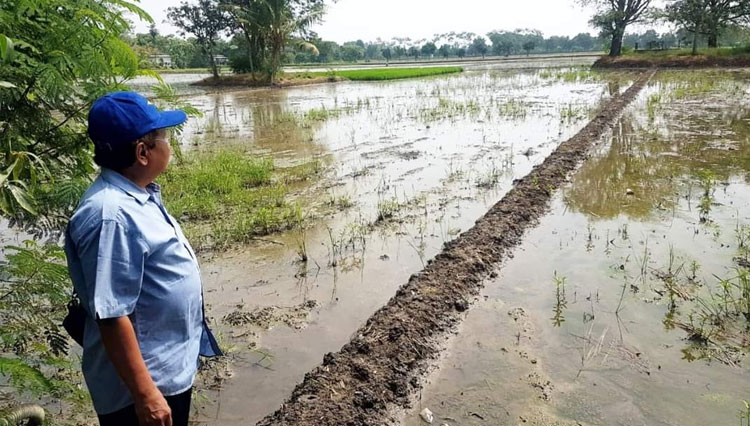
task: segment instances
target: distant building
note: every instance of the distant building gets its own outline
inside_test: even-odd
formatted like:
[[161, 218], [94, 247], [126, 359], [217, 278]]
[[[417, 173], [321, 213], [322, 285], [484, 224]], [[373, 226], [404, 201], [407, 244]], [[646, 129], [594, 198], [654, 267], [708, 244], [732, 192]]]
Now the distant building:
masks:
[[223, 55], [214, 55], [214, 61], [217, 66], [221, 66], [226, 65], [229, 63], [229, 58]]
[[152, 65], [156, 67], [163, 68], [172, 68], [173, 64], [172, 59], [170, 55], [162, 54], [157, 54], [155, 55], [150, 55], [149, 60]]

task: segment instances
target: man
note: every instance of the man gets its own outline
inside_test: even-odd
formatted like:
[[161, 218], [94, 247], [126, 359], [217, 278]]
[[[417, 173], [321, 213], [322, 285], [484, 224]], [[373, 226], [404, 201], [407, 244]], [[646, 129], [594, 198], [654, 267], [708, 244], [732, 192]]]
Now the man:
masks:
[[101, 425], [164, 426], [188, 425], [191, 393], [199, 356], [222, 355], [204, 319], [202, 287], [196, 256], [176, 221], [163, 207], [159, 186], [153, 182], [167, 167], [170, 157], [169, 128], [185, 123], [187, 116], [183, 111], [160, 112], [141, 95], [129, 92], [115, 92], [98, 99], [90, 109], [88, 133], [95, 146], [95, 160], [102, 172], [88, 190], [70, 221], [66, 235], [66, 251], [71, 278], [86, 314], [83, 341], [82, 370]]

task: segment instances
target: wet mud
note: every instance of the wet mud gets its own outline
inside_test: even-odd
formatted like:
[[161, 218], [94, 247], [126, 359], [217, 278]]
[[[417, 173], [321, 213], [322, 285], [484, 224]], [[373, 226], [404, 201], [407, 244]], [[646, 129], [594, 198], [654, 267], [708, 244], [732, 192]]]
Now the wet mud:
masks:
[[[589, 147], [597, 141], [652, 77], [653, 71], [641, 75], [629, 89], [607, 101], [589, 124], [573, 137], [560, 145], [555, 151], [525, 177], [514, 182], [514, 187], [469, 230], [445, 246], [444, 250], [419, 273], [414, 275], [383, 308], [377, 311], [339, 352], [326, 354], [321, 365], [309, 373], [281, 408], [261, 421], [261, 425], [291, 424], [306, 425], [378, 425], [398, 422], [392, 411], [410, 405], [412, 395], [421, 388], [421, 377], [429, 370], [431, 363], [439, 354], [445, 340], [458, 324], [473, 299], [499, 262], [512, 255], [509, 251], [520, 243], [524, 234], [547, 210], [553, 193], [567, 181], [567, 177], [585, 157]], [[540, 373], [531, 370], [527, 379], [542, 399], [551, 392], [551, 383]], [[536, 417], [544, 419], [545, 413], [536, 413]]]

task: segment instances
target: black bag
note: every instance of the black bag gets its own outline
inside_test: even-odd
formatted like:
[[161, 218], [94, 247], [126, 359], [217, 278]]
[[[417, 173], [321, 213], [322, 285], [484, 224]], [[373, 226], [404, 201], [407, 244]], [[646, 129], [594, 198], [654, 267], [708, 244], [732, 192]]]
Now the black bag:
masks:
[[82, 306], [77, 294], [74, 292], [73, 296], [67, 307], [68, 312], [62, 323], [63, 327], [75, 342], [82, 346], [83, 346], [84, 331], [87, 313]]

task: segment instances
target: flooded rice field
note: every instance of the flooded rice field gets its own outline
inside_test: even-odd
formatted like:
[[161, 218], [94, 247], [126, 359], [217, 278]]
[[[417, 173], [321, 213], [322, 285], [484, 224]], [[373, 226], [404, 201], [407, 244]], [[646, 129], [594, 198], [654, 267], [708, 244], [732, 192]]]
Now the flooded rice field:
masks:
[[[747, 260], [750, 237], [750, 150], [749, 72], [662, 72], [655, 78], [555, 201], [552, 213], [535, 229], [474, 306], [412, 411], [405, 414], [404, 423], [418, 425], [423, 407], [434, 411], [437, 424], [733, 424], [747, 395], [747, 331], [738, 320], [748, 293]], [[278, 90], [258, 90], [192, 95], [186, 99], [205, 113], [185, 130], [182, 149], [185, 155], [229, 149], [271, 159], [281, 168], [315, 163], [315, 173], [290, 183], [289, 198], [299, 205], [299, 226], [242, 244], [203, 252], [203, 275], [211, 314], [231, 355], [225, 362], [210, 364], [202, 376], [205, 390], [197, 401], [201, 421], [212, 424], [254, 423], [276, 409], [324, 354], [340, 349], [367, 318], [447, 243], [466, 230], [534, 166], [587, 124], [600, 103], [630, 87], [636, 75], [625, 72], [594, 72], [578, 68], [508, 70], [486, 67], [451, 76], [380, 83], [343, 83]], [[713, 306], [720, 283], [723, 308]]]
[[[579, 68], [529, 71], [478, 70], [447, 77], [383, 83], [344, 83], [291, 89], [221, 93], [187, 99], [206, 114], [191, 123], [184, 136], [184, 153], [240, 148], [257, 156], [271, 156], [279, 166], [319, 162], [321, 171], [315, 178], [294, 184], [292, 195], [303, 207], [306, 227], [255, 239], [252, 244], [204, 253], [203, 272], [210, 312], [222, 330], [222, 341], [233, 350], [230, 365], [211, 365], [206, 378], [215, 390], [207, 392], [201, 418], [216, 424], [231, 424], [240, 419], [252, 423], [277, 408], [306, 372], [319, 363], [325, 353], [336, 350], [349, 340], [353, 332], [448, 241], [467, 229], [521, 177], [585, 124], [600, 101], [627, 88], [634, 77], [627, 73], [595, 74]], [[300, 262], [302, 249], [309, 261]]]
[[420, 415], [425, 408], [433, 412], [435, 425], [747, 425], [749, 420], [746, 400], [750, 400], [748, 355], [750, 308], [750, 274], [748, 270], [750, 216], [750, 72], [661, 72], [641, 94], [554, 200], [551, 212], [527, 236], [515, 254], [489, 282], [448, 347], [414, 406], [403, 418], [406, 425], [425, 424]]

